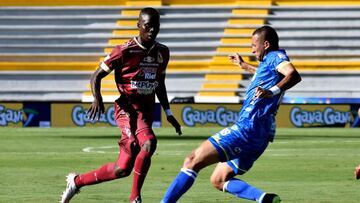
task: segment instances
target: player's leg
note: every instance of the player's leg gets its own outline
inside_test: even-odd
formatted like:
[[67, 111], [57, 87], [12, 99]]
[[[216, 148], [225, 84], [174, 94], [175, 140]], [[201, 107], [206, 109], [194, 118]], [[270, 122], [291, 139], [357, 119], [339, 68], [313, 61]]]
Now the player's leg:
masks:
[[141, 202], [141, 189], [145, 180], [146, 176], [151, 164], [151, 157], [155, 151], [156, 149], [157, 141], [152, 129], [148, 128], [147, 129], [141, 130], [137, 135], [137, 139], [140, 146], [140, 150], [137, 156], [136, 157], [134, 165], [134, 173], [132, 186], [132, 190], [130, 196], [130, 201], [133, 202]]
[[354, 174], [356, 179], [360, 179], [360, 163], [355, 169]]
[[134, 142], [134, 131], [132, 130], [131, 121], [135, 119], [131, 117], [135, 114], [130, 114], [128, 110], [120, 107], [116, 102], [114, 115], [118, 126], [121, 130], [122, 134], [121, 139], [118, 143], [120, 149], [118, 158], [116, 162], [109, 163], [104, 165], [97, 169], [84, 174], [78, 175], [75, 179], [75, 183], [78, 188], [82, 187], [86, 185], [90, 185], [112, 180], [115, 179], [128, 176], [131, 172], [133, 165], [133, 159], [136, 155], [132, 155], [133, 152], [136, 151], [136, 146]]
[[126, 138], [119, 141], [120, 152], [118, 158], [116, 162], [108, 163], [95, 170], [86, 173], [80, 174], [70, 173], [67, 177], [66, 182], [67, 180], [67, 187], [62, 196], [61, 201], [63, 203], [69, 202], [72, 197], [77, 193], [78, 193], [81, 187], [96, 184], [107, 181], [113, 180], [119, 178], [128, 176], [131, 172], [133, 165], [134, 160], [131, 151], [135, 150], [131, 140]]
[[203, 168], [212, 164], [219, 162], [219, 156], [217, 151], [214, 147], [209, 140], [206, 140], [185, 159], [183, 167], [177, 176], [173, 181], [167, 190], [161, 202], [166, 203], [173, 203], [177, 201], [193, 184], [197, 176], [197, 173]]
[[69, 202], [72, 197], [78, 192], [80, 188], [84, 186], [96, 184], [106, 181], [108, 181], [127, 176], [130, 174], [132, 169], [135, 155], [132, 155], [133, 151], [135, 150], [133, 142], [133, 138], [131, 130], [130, 121], [130, 114], [123, 109], [121, 109], [119, 105], [115, 102], [115, 118], [118, 126], [122, 131], [122, 139], [118, 142], [120, 149], [118, 158], [116, 162], [108, 163], [95, 170], [79, 175], [74, 173], [70, 173], [67, 177], [67, 187], [62, 196], [61, 202]]
[[219, 146], [224, 151], [223, 155], [231, 159], [227, 162], [219, 163], [215, 169], [211, 177], [211, 182], [214, 187], [225, 192], [227, 192], [241, 198], [252, 200], [264, 203], [269, 202], [274, 203], [280, 201], [280, 198], [274, 194], [268, 194], [257, 188], [239, 179], [233, 178], [237, 175], [242, 175], [248, 171], [265, 150], [268, 144], [267, 138], [262, 141], [260, 139], [253, 140], [249, 137], [255, 137], [253, 133], [249, 130], [245, 131], [241, 127], [235, 125], [214, 135], [211, 140], [216, 142], [213, 146]]
[[238, 161], [236, 160], [232, 160], [231, 162], [225, 163], [219, 163], [213, 172], [211, 178], [211, 182], [214, 187], [219, 190], [225, 192], [227, 192], [236, 196], [240, 198], [249, 199], [247, 200], [261, 201], [266, 193], [259, 189], [249, 184], [242, 180], [234, 178], [236, 174], [233, 169], [234, 165], [230, 165], [227, 163], [236, 162]]
[[127, 139], [123, 140], [123, 138], [119, 143], [120, 152], [117, 161], [115, 162], [108, 163], [95, 170], [82, 174], [78, 175], [75, 179], [75, 183], [78, 188], [85, 186], [96, 184], [103, 182], [112, 180], [128, 176], [131, 172], [133, 165], [133, 158], [130, 151], [133, 151], [135, 146], [133, 145], [131, 140]]

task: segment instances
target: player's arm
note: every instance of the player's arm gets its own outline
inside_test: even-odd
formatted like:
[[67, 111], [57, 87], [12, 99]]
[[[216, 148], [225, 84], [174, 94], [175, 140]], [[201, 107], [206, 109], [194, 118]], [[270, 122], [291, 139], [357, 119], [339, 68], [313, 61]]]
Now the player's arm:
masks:
[[256, 98], [269, 98], [281, 93], [282, 92], [287, 90], [291, 88], [301, 81], [301, 77], [295, 68], [290, 62], [284, 61], [283, 63], [279, 64], [278, 68], [277, 66], [277, 71], [283, 75], [284, 77], [279, 83], [269, 89], [264, 89], [260, 87], [257, 88], [255, 95]]
[[241, 56], [237, 53], [236, 54], [230, 55], [229, 54], [229, 59], [233, 64], [237, 65], [243, 69], [253, 74], [255, 74], [255, 73], [257, 69], [257, 67], [252, 65], [245, 62], [244, 61]]
[[156, 89], [156, 94], [159, 101], [161, 105], [164, 110], [167, 117], [168, 122], [172, 124], [178, 134], [181, 135], [182, 133], [180, 124], [178, 122], [173, 115], [170, 109], [169, 101], [168, 100], [166, 87], [165, 82], [165, 73], [161, 74], [160, 82], [157, 88]]
[[101, 67], [99, 67], [92, 75], [90, 81], [91, 89], [94, 99], [87, 113], [88, 118], [92, 119], [90, 120], [99, 119], [101, 114], [104, 113], [105, 110], [103, 101], [101, 93], [101, 80], [110, 73], [106, 71]]

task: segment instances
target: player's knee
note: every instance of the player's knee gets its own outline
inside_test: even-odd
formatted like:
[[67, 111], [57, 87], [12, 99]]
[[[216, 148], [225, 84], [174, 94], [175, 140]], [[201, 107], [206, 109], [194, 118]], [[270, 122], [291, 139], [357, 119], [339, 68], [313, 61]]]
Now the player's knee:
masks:
[[212, 174], [210, 178], [210, 181], [213, 187], [221, 191], [223, 190], [224, 183], [225, 181], [220, 177], [214, 174]]
[[152, 155], [155, 151], [157, 146], [157, 141], [155, 140], [148, 140], [144, 142], [141, 148], [141, 150], [142, 150], [146, 151]]
[[117, 178], [121, 178], [129, 176], [131, 173], [132, 168], [131, 170], [131, 168], [125, 169], [120, 168], [116, 168], [115, 167], [114, 172]]
[[196, 167], [195, 154], [193, 151], [192, 153], [187, 156], [184, 161], [183, 167], [188, 169], [192, 169], [192, 170]]

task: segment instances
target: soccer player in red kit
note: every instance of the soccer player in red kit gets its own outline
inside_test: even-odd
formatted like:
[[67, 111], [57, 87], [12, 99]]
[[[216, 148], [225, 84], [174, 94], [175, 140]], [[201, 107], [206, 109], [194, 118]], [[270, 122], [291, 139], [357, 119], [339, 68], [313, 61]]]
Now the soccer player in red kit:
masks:
[[78, 192], [81, 187], [121, 178], [130, 175], [131, 171], [134, 170], [132, 189], [130, 197], [130, 202], [137, 203], [142, 201], [140, 192], [151, 163], [151, 157], [156, 148], [157, 140], [151, 127], [153, 120], [153, 114], [155, 102], [155, 93], [167, 116], [167, 120], [172, 124], [179, 135], [182, 133], [180, 125], [171, 113], [165, 83], [165, 70], [169, 60], [169, 49], [165, 46], [155, 41], [157, 35], [160, 27], [160, 16], [158, 11], [152, 8], [143, 8], [140, 13], [137, 25], [139, 30], [139, 36], [135, 37], [124, 44], [115, 47], [112, 52], [108, 55], [93, 74], [91, 78], [91, 87], [94, 98], [92, 105], [88, 111], [88, 115], [90, 119], [94, 119], [99, 118], [101, 113], [104, 113], [104, 106], [100, 92], [101, 80], [112, 71], [114, 71], [116, 85], [121, 96], [115, 102], [115, 118], [118, 126], [122, 132], [121, 138], [118, 142], [120, 148], [118, 158], [116, 162], [106, 164], [96, 170], [81, 174], [70, 173], [67, 177], [67, 186], [62, 196], [61, 203], [67, 203]]

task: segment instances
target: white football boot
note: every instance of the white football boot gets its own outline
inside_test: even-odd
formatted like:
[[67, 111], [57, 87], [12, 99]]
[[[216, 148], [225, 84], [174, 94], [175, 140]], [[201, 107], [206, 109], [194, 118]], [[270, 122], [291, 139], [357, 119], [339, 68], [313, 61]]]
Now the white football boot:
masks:
[[77, 175], [78, 174], [72, 173], [70, 173], [66, 176], [66, 180], [67, 184], [66, 188], [61, 197], [61, 199], [60, 203], [69, 203], [72, 197], [79, 192], [80, 192], [78, 188], [76, 186], [74, 180]]
[[141, 197], [137, 196], [131, 203], [142, 203], [142, 201]]

